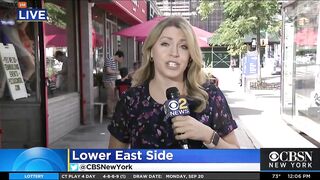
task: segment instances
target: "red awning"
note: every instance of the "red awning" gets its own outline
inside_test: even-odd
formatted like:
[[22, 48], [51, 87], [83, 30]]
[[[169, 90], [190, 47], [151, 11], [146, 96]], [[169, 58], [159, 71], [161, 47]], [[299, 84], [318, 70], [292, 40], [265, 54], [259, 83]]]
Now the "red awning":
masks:
[[67, 41], [66, 30], [56, 26], [44, 23], [45, 28], [44, 31], [45, 31], [45, 35], [44, 39], [45, 41], [46, 47], [66, 47], [67, 45]]
[[[66, 30], [56, 26], [48, 24], [45, 23], [45, 41], [46, 47], [66, 47], [67, 45], [67, 32]], [[100, 35], [96, 34], [96, 32], [92, 27], [92, 47], [94, 48], [98, 46], [102, 46], [102, 38]]]
[[144, 41], [144, 40], [155, 26], [162, 20], [166, 18], [164, 17], [156, 17], [151, 20], [126, 28], [114, 33], [114, 34], [126, 37], [134, 37], [138, 40], [140, 41]]
[[295, 41], [296, 45], [301, 46], [316, 46], [317, 44], [317, 32], [312, 28], [306, 28], [299, 31], [295, 34]]
[[115, 1], [116, 2], [106, 3], [97, 3], [96, 5], [101, 8], [107, 10], [107, 12], [111, 13], [124, 22], [131, 25], [137, 24], [143, 22], [143, 20], [141, 20], [133, 15], [126, 9], [119, 4], [119, 3]]
[[[136, 38], [137, 41], [144, 41], [147, 37], [153, 28], [161, 21], [167, 17], [155, 17], [154, 19], [126, 28], [114, 33], [116, 35], [118, 35], [126, 37]], [[210, 47], [207, 42], [207, 39], [213, 35], [213, 33], [208, 32], [204, 30], [194, 26], [192, 26], [193, 30], [195, 33], [198, 39], [199, 46], [202, 47]]]

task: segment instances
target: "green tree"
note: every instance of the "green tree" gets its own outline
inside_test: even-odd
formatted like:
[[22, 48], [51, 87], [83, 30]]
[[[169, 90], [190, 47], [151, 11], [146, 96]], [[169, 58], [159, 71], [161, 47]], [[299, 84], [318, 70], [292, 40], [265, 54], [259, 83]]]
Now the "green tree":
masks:
[[55, 4], [51, 3], [45, 3], [45, 9], [47, 9], [48, 13], [48, 23], [54, 25], [63, 29], [67, 28], [66, 27], [66, 14], [65, 9]]
[[[260, 32], [261, 30], [270, 32], [279, 31], [280, 21], [274, 17], [280, 12], [280, 8], [278, 4], [277, 0], [224, 0], [216, 1], [206, 0], [202, 0], [198, 9], [199, 13], [203, 19], [207, 18], [209, 14], [210, 14], [214, 11], [214, 7], [221, 5], [223, 6], [224, 19], [219, 28], [214, 34], [214, 36], [210, 39], [210, 43], [214, 46], [227, 46], [228, 51], [232, 55], [239, 55], [247, 51], [247, 48], [244, 42], [245, 35], [254, 34], [257, 36], [257, 42], [260, 42]], [[258, 61], [259, 66], [260, 64], [260, 43], [257, 43]], [[261, 68], [259, 71], [259, 82], [261, 79]]]

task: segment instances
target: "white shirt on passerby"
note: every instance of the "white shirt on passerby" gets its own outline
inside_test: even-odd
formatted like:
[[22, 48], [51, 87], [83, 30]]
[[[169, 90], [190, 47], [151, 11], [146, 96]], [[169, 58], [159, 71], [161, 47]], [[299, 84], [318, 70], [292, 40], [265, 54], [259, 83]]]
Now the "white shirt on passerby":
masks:
[[118, 71], [118, 62], [114, 60], [114, 58], [112, 57], [110, 58], [106, 58], [104, 64], [104, 69], [105, 71], [103, 75], [103, 81], [106, 82], [114, 82], [117, 78], [118, 75], [116, 74], [109, 74], [106, 69], [109, 68], [114, 71]]

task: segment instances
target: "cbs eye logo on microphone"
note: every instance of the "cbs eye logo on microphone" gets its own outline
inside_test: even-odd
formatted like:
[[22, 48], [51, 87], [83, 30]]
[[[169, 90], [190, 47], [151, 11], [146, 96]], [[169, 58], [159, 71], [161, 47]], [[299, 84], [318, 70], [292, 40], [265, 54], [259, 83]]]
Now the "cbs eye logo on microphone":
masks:
[[189, 115], [190, 113], [188, 106], [188, 104], [186, 98], [180, 98], [176, 99], [173, 99], [168, 101], [166, 106], [169, 107], [165, 109], [169, 112], [166, 112], [167, 115], [168, 113], [170, 117], [173, 117], [181, 115]]

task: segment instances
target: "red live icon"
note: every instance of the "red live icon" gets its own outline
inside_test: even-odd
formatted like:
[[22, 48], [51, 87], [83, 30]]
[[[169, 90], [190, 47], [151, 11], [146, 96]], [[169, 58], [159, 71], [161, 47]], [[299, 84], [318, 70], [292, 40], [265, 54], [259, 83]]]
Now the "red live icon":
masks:
[[27, 8], [27, 2], [25, 1], [19, 1], [18, 4], [18, 8]]

